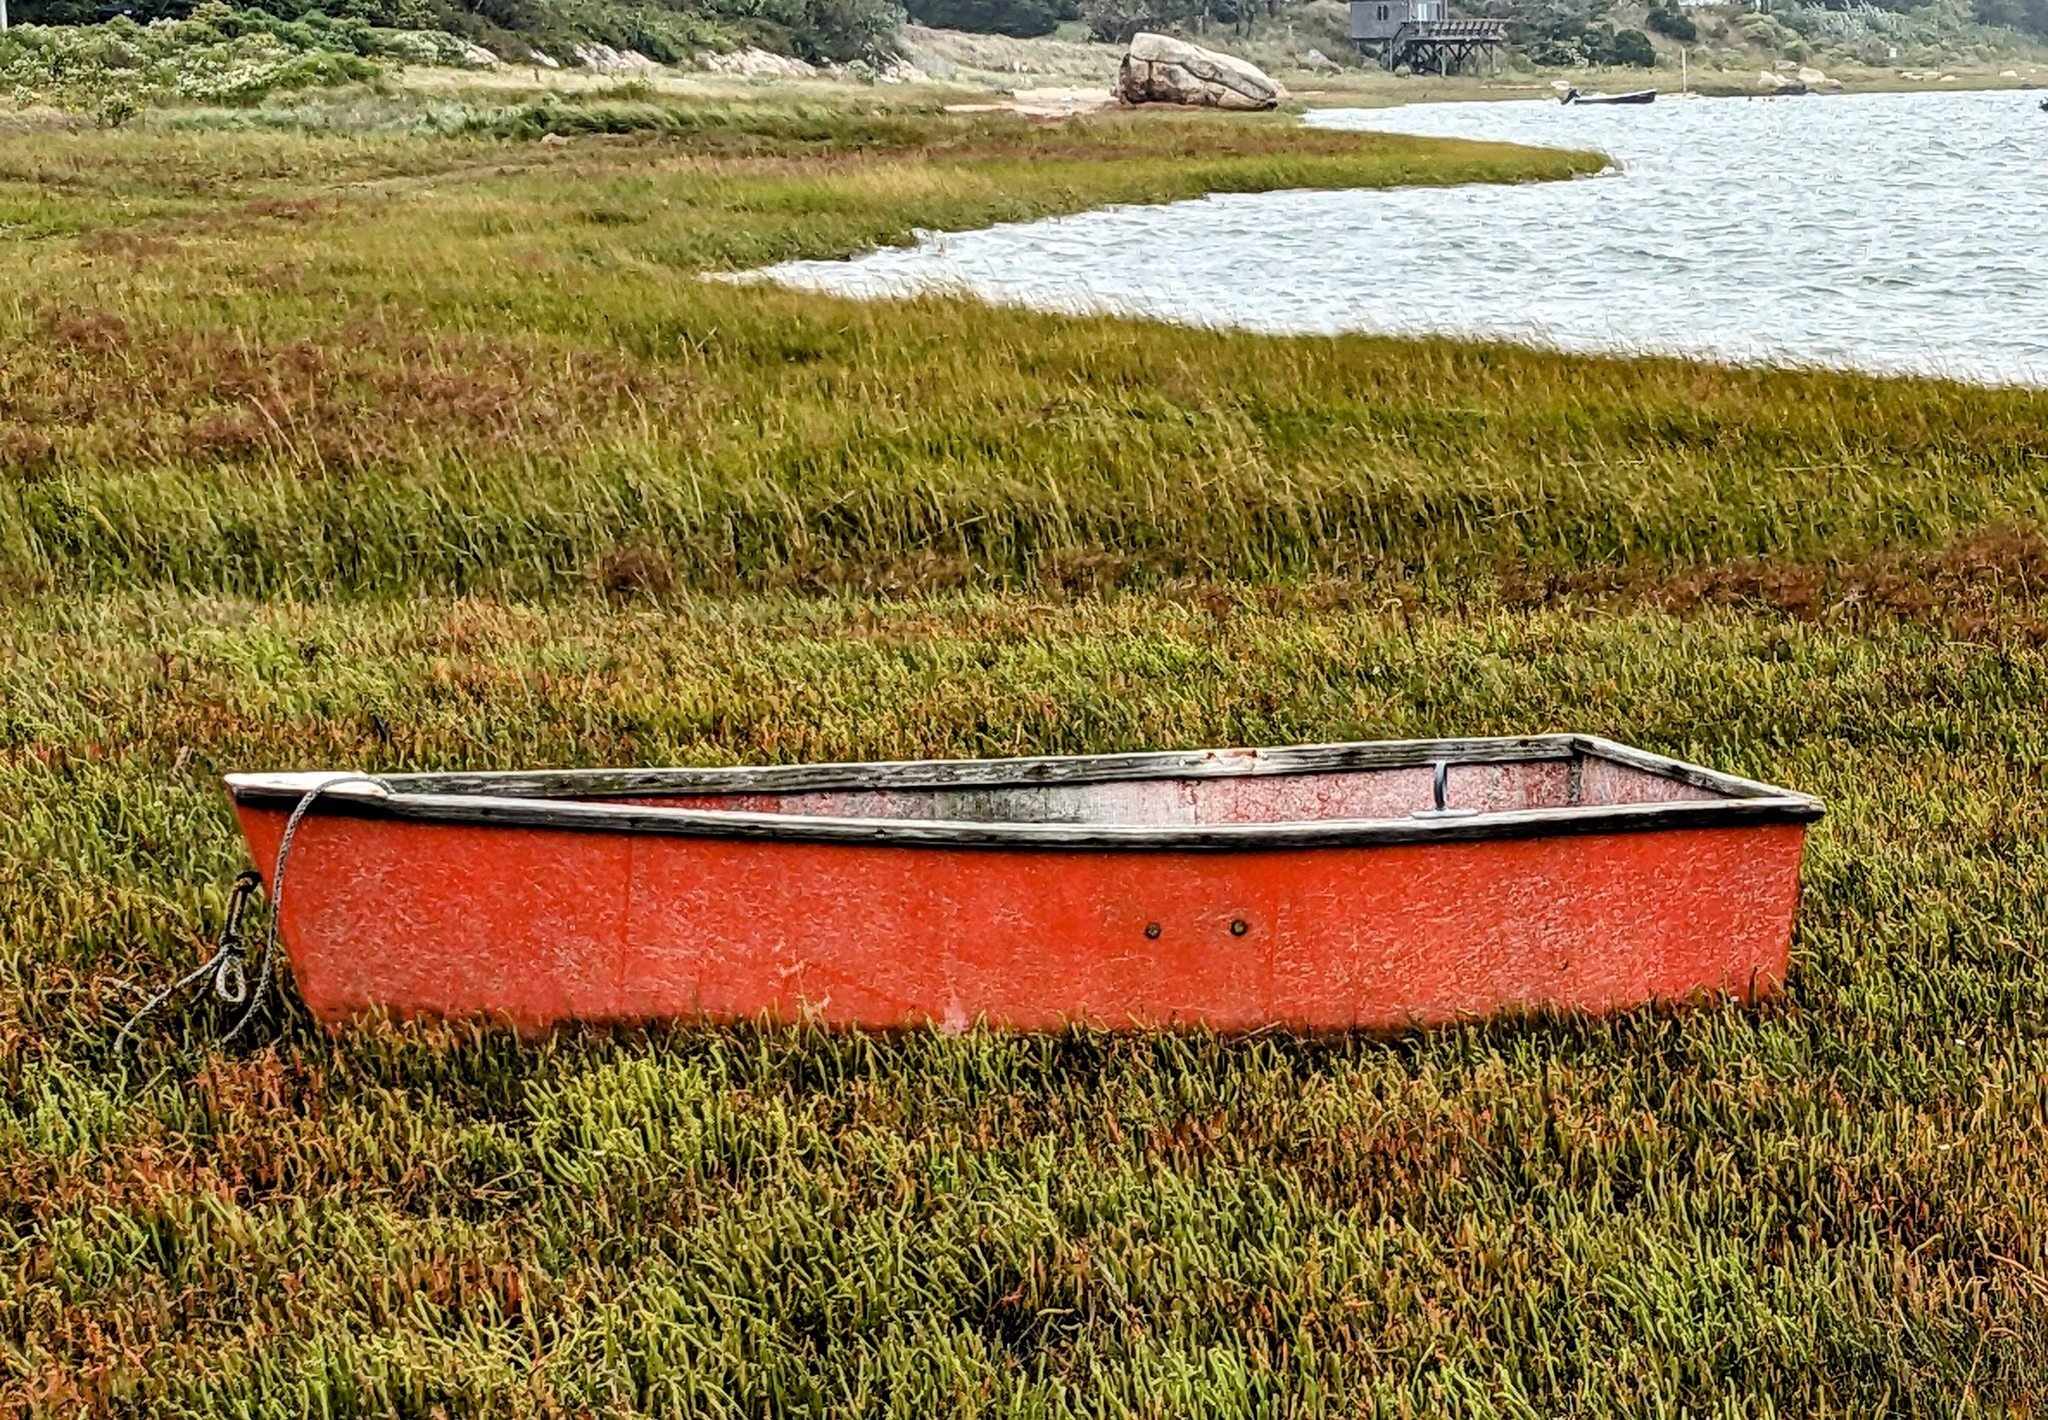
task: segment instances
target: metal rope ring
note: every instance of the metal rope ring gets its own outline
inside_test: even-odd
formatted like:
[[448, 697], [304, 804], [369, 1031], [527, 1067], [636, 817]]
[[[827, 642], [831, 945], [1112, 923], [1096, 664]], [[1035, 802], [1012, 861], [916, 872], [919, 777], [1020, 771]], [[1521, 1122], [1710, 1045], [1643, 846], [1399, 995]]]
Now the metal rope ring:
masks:
[[231, 1043], [242, 1035], [265, 1003], [276, 968], [287, 869], [294, 840], [307, 813], [322, 794], [343, 784], [364, 782], [390, 794], [390, 786], [377, 776], [355, 773], [337, 773], [315, 783], [307, 789], [291, 811], [282, 834], [268, 891], [270, 912], [256, 968], [254, 988], [249, 994], [248, 1003], [233, 1026], [221, 1039], [222, 1044]]
[[214, 973], [213, 988], [215, 997], [230, 1007], [244, 1004], [248, 995], [248, 985], [239, 943], [236, 948], [220, 955], [219, 964]]
[[266, 886], [260, 872], [247, 869], [236, 877], [230, 902], [214, 951], [203, 963], [151, 997], [125, 1022], [114, 1043], [117, 1054], [126, 1045], [140, 1023], [182, 992], [209, 977], [215, 998], [230, 1007], [244, 1007], [232, 1027], [219, 1041], [227, 1045], [241, 1035], [264, 1004], [275, 968], [285, 876], [293, 840], [307, 812], [324, 792], [345, 783], [367, 783], [389, 793], [391, 788], [376, 776], [342, 772], [320, 780], [307, 789], [291, 811], [282, 835], [269, 889], [270, 912], [257, 965], [253, 992], [248, 977], [242, 919], [252, 898]]

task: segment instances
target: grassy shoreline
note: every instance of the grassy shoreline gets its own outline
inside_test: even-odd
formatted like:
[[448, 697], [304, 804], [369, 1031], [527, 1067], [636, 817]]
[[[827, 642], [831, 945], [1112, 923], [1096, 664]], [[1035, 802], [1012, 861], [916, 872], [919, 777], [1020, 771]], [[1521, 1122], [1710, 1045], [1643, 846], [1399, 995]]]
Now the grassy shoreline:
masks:
[[1539, 578], [1593, 566], [1670, 572], [1743, 557], [1844, 558], [2044, 522], [2040, 478], [2048, 395], [1844, 375], [1719, 369], [1658, 360], [1586, 360], [1508, 347], [1350, 337], [1288, 340], [1103, 318], [1056, 317], [944, 299], [866, 304], [698, 280], [699, 273], [861, 251], [926, 228], [957, 229], [1102, 205], [1258, 187], [1557, 178], [1593, 170], [1596, 157], [1175, 115], [1107, 115], [1053, 125], [880, 107], [810, 112], [730, 105], [694, 113], [689, 137], [578, 140], [565, 150], [485, 141], [75, 135], [17, 162], [21, 185], [61, 166], [73, 189], [30, 199], [52, 235], [0, 330], [41, 355], [6, 368], [0, 438], [30, 474], [0, 491], [0, 581], [18, 595], [165, 581], [196, 591], [290, 597], [485, 592], [539, 599], [638, 569], [642, 581], [711, 591], [1385, 577], [1456, 593], [1509, 567]]
[[[961, 229], [1100, 206], [1262, 188], [1563, 178], [1597, 169], [1599, 158], [1457, 142], [1301, 132], [1288, 121], [1113, 115], [1062, 126], [881, 108], [806, 114], [735, 106], [694, 115], [697, 133], [671, 142], [582, 140], [578, 150], [401, 141], [310, 145], [279, 136], [52, 139], [50, 162], [162, 198], [161, 221], [137, 223], [149, 198], [119, 210], [116, 229], [92, 231], [106, 205], [97, 195], [39, 200], [44, 223], [86, 233], [36, 252], [36, 298], [0, 315], [0, 330], [57, 358], [18, 361], [0, 375], [17, 411], [0, 436], [49, 472], [0, 489], [0, 581], [20, 590], [171, 579], [188, 588], [290, 594], [492, 588], [532, 596], [591, 573], [616, 551], [653, 552], [686, 584], [743, 585], [946, 554], [946, 530], [984, 525], [987, 548], [959, 547], [971, 575], [1018, 576], [1044, 557], [1101, 551], [1132, 498], [1160, 503], [1168, 538], [1185, 522], [1133, 443], [1102, 473], [1057, 486], [1112, 427], [1146, 428], [1160, 378], [1221, 338], [1157, 331], [1155, 356], [1115, 324], [990, 315], [968, 302], [869, 307], [699, 280], [699, 273], [855, 253], [929, 229]], [[231, 190], [248, 171], [233, 236], [165, 190], [197, 182]], [[270, 166], [292, 153], [333, 166], [297, 194], [271, 181]], [[1208, 435], [1211, 418], [1158, 431], [1152, 454], [1179, 461]], [[1024, 481], [997, 466], [1042, 452], [1048, 463]]]
[[[2048, 1146], [2048, 875], [2040, 703], [2048, 687], [2048, 394], [1423, 342], [1265, 338], [930, 301], [861, 305], [700, 279], [785, 256], [842, 254], [941, 228], [1231, 187], [1567, 178], [1597, 159], [1168, 114], [1106, 115], [1056, 124], [842, 99], [690, 105], [661, 132], [545, 145], [488, 138], [167, 132], [33, 133], [0, 152], [0, 462], [0, 1410], [38, 1415], [1244, 1414], [2014, 1413], [2048, 1389], [2048, 1206], [2034, 1181]], [[672, 1029], [522, 1043], [486, 1029], [362, 1024], [330, 1038], [297, 1017], [253, 1049], [208, 1050], [204, 1019], [169, 1020], [135, 1060], [112, 1052], [127, 1011], [200, 950], [243, 854], [217, 776], [235, 767], [468, 768], [1051, 752], [1553, 729], [1591, 730], [1822, 794], [1789, 991], [1764, 1011], [1717, 1007], [1476, 1024], [1383, 1041]]]

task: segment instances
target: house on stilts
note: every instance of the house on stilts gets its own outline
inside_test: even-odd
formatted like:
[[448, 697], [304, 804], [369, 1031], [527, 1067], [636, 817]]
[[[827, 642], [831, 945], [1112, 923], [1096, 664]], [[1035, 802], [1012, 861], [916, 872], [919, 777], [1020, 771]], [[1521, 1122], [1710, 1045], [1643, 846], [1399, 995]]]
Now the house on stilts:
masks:
[[1350, 0], [1350, 36], [1361, 54], [1377, 58], [1388, 71], [1405, 67], [1415, 73], [1455, 74], [1483, 63], [1496, 71], [1505, 22], [1498, 19], [1449, 19], [1446, 14], [1446, 0]]

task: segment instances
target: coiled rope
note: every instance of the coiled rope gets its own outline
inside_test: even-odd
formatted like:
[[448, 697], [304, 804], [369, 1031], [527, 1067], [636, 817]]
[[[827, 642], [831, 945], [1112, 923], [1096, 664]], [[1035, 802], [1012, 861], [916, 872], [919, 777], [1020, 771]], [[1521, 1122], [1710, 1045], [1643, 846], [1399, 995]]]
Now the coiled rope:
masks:
[[115, 1039], [115, 1052], [122, 1050], [143, 1021], [193, 985], [211, 976], [213, 995], [227, 1007], [243, 1006], [241, 1014], [219, 1043], [226, 1045], [238, 1040], [264, 1005], [276, 972], [280, 926], [290, 852], [302, 821], [319, 796], [343, 784], [364, 783], [391, 793], [390, 786], [377, 776], [342, 772], [315, 782], [296, 802], [281, 837], [268, 892], [270, 912], [255, 970], [255, 986], [251, 992], [245, 967], [246, 948], [240, 925], [249, 902], [263, 886], [262, 874], [250, 869], [238, 875], [215, 951], [204, 963], [154, 995], [128, 1019]]

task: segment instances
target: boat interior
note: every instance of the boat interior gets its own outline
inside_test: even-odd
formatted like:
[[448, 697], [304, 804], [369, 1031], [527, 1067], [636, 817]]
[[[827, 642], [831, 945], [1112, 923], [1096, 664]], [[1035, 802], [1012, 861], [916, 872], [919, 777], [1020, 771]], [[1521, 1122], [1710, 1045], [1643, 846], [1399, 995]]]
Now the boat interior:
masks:
[[1711, 791], [1612, 762], [1576, 759], [1446, 766], [1443, 800], [1437, 800], [1433, 765], [1284, 774], [1130, 779], [1042, 784], [849, 787], [767, 792], [756, 790], [603, 796], [603, 801], [697, 810], [910, 820], [1150, 825], [1274, 823], [1337, 820], [1375, 820], [1713, 799]]
[[945, 761], [669, 771], [567, 771], [538, 775], [396, 776], [389, 782], [400, 792], [473, 793], [681, 809], [848, 819], [1153, 826], [1404, 820], [1744, 798], [1775, 792], [1765, 787], [1574, 735], [1515, 741], [1438, 741], [1019, 760]]

